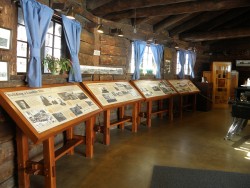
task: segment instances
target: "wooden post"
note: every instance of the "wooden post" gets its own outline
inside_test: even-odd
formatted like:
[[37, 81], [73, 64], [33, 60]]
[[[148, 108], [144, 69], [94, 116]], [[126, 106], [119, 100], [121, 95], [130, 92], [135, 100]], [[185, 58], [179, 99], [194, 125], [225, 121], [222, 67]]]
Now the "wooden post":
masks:
[[86, 130], [86, 157], [92, 158], [93, 156], [93, 152], [94, 136], [94, 127], [95, 117], [93, 117], [89, 118], [86, 122], [85, 128]]
[[[120, 107], [118, 108], [119, 112], [119, 119], [120, 119], [124, 118], [125, 108], [123, 105], [122, 107]], [[122, 129], [123, 131], [124, 129], [124, 123], [121, 123], [121, 125], [120, 123], [118, 127]]]
[[108, 110], [104, 111], [104, 139], [103, 141], [105, 145], [109, 145], [110, 143], [110, 109], [106, 109]]
[[45, 187], [48, 188], [55, 188], [56, 186], [56, 172], [55, 165], [54, 142], [54, 136], [50, 137], [47, 140], [43, 141], [43, 147], [44, 163], [44, 167], [45, 183]]
[[194, 94], [193, 101], [193, 112], [197, 111], [196, 110], [196, 94]]
[[29, 188], [30, 186], [30, 179], [29, 174], [26, 173], [25, 170], [27, 166], [26, 167], [26, 163], [28, 159], [28, 140], [27, 136], [23, 133], [19, 127], [16, 127], [17, 152], [18, 171], [18, 182], [19, 188]]
[[[73, 139], [73, 128], [72, 127], [66, 130], [66, 139], [69, 140]], [[72, 147], [72, 148], [68, 153], [68, 154], [73, 155], [74, 153], [74, 147]]]
[[[138, 115], [137, 118], [137, 125], [138, 127], [141, 123], [141, 117]], [[141, 102], [138, 102], [138, 112], [139, 115], [140, 114], [141, 110]]]
[[132, 132], [137, 132], [137, 131], [138, 123], [137, 125], [138, 119], [137, 121], [138, 113], [138, 103], [134, 103], [133, 105], [132, 118]]
[[[163, 100], [159, 100], [158, 103], [158, 111], [163, 110]], [[158, 116], [161, 120], [163, 117], [163, 113], [159, 113]]]
[[173, 97], [170, 97], [169, 100], [169, 107], [168, 111], [169, 113], [169, 117], [170, 121], [173, 121]]
[[183, 95], [180, 95], [179, 106], [180, 113], [180, 117], [182, 120], [183, 110]]
[[146, 123], [147, 121], [147, 126], [150, 127], [151, 127], [151, 120], [152, 106], [152, 100], [149, 100], [147, 103], [147, 119]]

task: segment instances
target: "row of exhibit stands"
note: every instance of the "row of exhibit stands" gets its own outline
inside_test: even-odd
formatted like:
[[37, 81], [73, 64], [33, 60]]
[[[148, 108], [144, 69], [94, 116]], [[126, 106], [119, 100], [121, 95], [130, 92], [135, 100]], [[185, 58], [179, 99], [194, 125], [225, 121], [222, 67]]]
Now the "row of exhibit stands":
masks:
[[[102, 112], [104, 113], [104, 121], [101, 129], [103, 134], [103, 144], [110, 145], [110, 127], [117, 126], [123, 130], [125, 122], [132, 122], [132, 132], [136, 132], [142, 117], [146, 118], [146, 126], [151, 127], [151, 116], [158, 113], [160, 117], [167, 111], [170, 120], [173, 120], [173, 98], [178, 95], [179, 99], [180, 118], [182, 118], [183, 100], [184, 95], [193, 96], [193, 101], [192, 105], [194, 110], [196, 105], [196, 95], [200, 90], [189, 80], [137, 80], [135, 81], [90, 81], [79, 83], [74, 83], [50, 85], [43, 86], [42, 88], [30, 88], [26, 87], [6, 88], [0, 89], [0, 104], [15, 122], [17, 131], [16, 137], [17, 145], [18, 179], [19, 187], [30, 187], [30, 175], [42, 175], [45, 179], [45, 187], [56, 187], [56, 183], [55, 164], [56, 160], [66, 154], [74, 154], [74, 148], [80, 144], [84, 143], [86, 147], [85, 153], [87, 157], [93, 157], [93, 153], [94, 137], [95, 133], [94, 128], [96, 116]], [[35, 144], [43, 143], [43, 159], [40, 161], [32, 161], [29, 157], [29, 152], [28, 138]], [[64, 146], [55, 151], [54, 142], [54, 136], [64, 131], [66, 136]], [[74, 135], [73, 128], [83, 122], [85, 122], [85, 136], [79, 135]], [[119, 113], [117, 121], [111, 123], [111, 110], [117, 108]], [[132, 106], [132, 112], [131, 116], [125, 116], [125, 108], [128, 104]], [[152, 101], [159, 101], [158, 110], [152, 111]], [[147, 105], [146, 112], [141, 112], [141, 104], [145, 102]], [[168, 99], [168, 107], [164, 109], [163, 100]]]

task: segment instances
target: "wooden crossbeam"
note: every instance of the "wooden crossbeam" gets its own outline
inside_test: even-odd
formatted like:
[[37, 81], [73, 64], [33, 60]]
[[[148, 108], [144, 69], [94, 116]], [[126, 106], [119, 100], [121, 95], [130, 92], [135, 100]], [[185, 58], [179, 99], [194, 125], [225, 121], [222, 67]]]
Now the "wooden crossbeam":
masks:
[[162, 21], [154, 25], [153, 28], [154, 32], [158, 32], [164, 29], [166, 29], [172, 25], [178, 22], [183, 19], [188, 17], [190, 15], [188, 14], [184, 14], [180, 15], [176, 15], [168, 17]]
[[202, 23], [206, 22], [222, 15], [225, 11], [219, 11], [215, 12], [207, 12], [203, 13], [188, 21], [176, 27], [169, 31], [171, 37], [177, 34], [181, 33], [190, 29], [196, 26], [197, 26]]
[[250, 35], [250, 28], [240, 28], [238, 29], [234, 29], [219, 31], [202, 32], [198, 33], [190, 33], [182, 34], [180, 35], [180, 39], [187, 41], [196, 42], [208, 41], [213, 40], [218, 40], [225, 39], [236, 38], [249, 37]]
[[[150, 7], [142, 8], [136, 10], [136, 14], [137, 18], [142, 17], [154, 16], [171, 15], [175, 15], [188, 13], [192, 13], [206, 11], [212, 11], [223, 10], [241, 7], [245, 7], [250, 6], [250, 1], [248, 0], [237, 1], [233, 0], [217, 0], [219, 1], [203, 0], [205, 1], [200, 1], [179, 3], [167, 5]], [[118, 20], [126, 18], [133, 18], [134, 16], [134, 10], [127, 10], [129, 11], [120, 12], [106, 15], [108, 16], [104, 16], [104, 18], [109, 19], [114, 19]]]
[[92, 11], [91, 12], [95, 15], [100, 17], [104, 17], [103, 16], [113, 12], [117, 12], [125, 10], [134, 9], [138, 8], [155, 6], [164, 5], [170, 4], [188, 2], [193, 1], [195, 0], [167, 0], [169, 1], [163, 0], [136, 0], [130, 1], [128, 4], [128, 0], [117, 0], [115, 1], [111, 1], [107, 3], [102, 6], [100, 6]]

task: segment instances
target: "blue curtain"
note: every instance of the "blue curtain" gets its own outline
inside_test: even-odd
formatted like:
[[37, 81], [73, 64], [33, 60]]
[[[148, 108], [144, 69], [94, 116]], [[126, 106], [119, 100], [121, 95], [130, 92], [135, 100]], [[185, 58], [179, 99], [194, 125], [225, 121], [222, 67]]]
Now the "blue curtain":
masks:
[[27, 38], [30, 48], [30, 58], [28, 68], [27, 76], [27, 80], [29, 87], [41, 87], [42, 85], [41, 61], [40, 52], [41, 46], [43, 45], [45, 38], [49, 25], [51, 19], [54, 11], [45, 5], [43, 5], [39, 3], [34, 0], [21, 0], [20, 2], [23, 12]]
[[72, 69], [69, 74], [69, 82], [82, 82], [82, 79], [80, 67], [78, 56], [79, 51], [80, 47], [80, 36], [82, 28], [80, 23], [78, 21], [74, 20], [72, 20], [63, 15], [62, 16], [62, 17], [64, 32], [67, 44], [68, 47], [70, 52], [72, 64]]
[[153, 57], [156, 64], [157, 69], [156, 70], [156, 78], [158, 79], [162, 78], [161, 77], [160, 67], [163, 56], [164, 47], [163, 45], [159, 45], [151, 44], [150, 47], [153, 54]]
[[196, 61], [196, 53], [192, 51], [190, 51], [186, 52], [188, 53], [188, 63], [190, 70], [191, 74], [191, 78], [195, 78], [194, 72], [194, 68]]
[[134, 41], [134, 56], [135, 64], [135, 68], [133, 76], [133, 80], [138, 80], [140, 77], [140, 67], [143, 55], [145, 50], [146, 44], [146, 42], [142, 41]]
[[181, 66], [181, 69], [179, 73], [178, 74], [179, 78], [182, 79], [183, 79], [185, 74], [184, 71], [184, 67], [185, 61], [186, 51], [184, 50], [178, 50], [179, 56], [179, 62]]

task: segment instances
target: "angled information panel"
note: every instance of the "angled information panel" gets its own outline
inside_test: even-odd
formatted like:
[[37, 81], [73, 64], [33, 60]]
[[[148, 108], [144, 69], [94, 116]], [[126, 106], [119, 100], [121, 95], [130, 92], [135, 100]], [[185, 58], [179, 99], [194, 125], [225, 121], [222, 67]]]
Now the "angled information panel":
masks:
[[183, 79], [181, 80], [168, 80], [168, 81], [174, 88], [179, 94], [187, 94], [196, 93], [200, 92], [198, 88], [192, 83], [193, 82], [187, 79]]
[[78, 123], [100, 111], [101, 111], [100, 107], [92, 99], [79, 85], [75, 84], [60, 85], [48, 85], [41, 88], [30, 88], [26, 87], [14, 88], [0, 89], [1, 104], [6, 111], [10, 114], [17, 124], [25, 134], [33, 140], [33, 142], [37, 142], [43, 139], [47, 138], [53, 134], [64, 130]]
[[169, 97], [173, 95], [177, 94], [177, 93], [173, 88], [167, 81], [163, 80], [134, 80], [136, 81], [131, 81], [140, 92], [146, 99], [160, 98], [164, 98]]
[[106, 109], [112, 107], [122, 106], [124, 104], [140, 101], [138, 100], [144, 100], [144, 99], [136, 89], [127, 81], [99, 81], [97, 82], [82, 82], [82, 83], [86, 88], [99, 103], [102, 107]]

